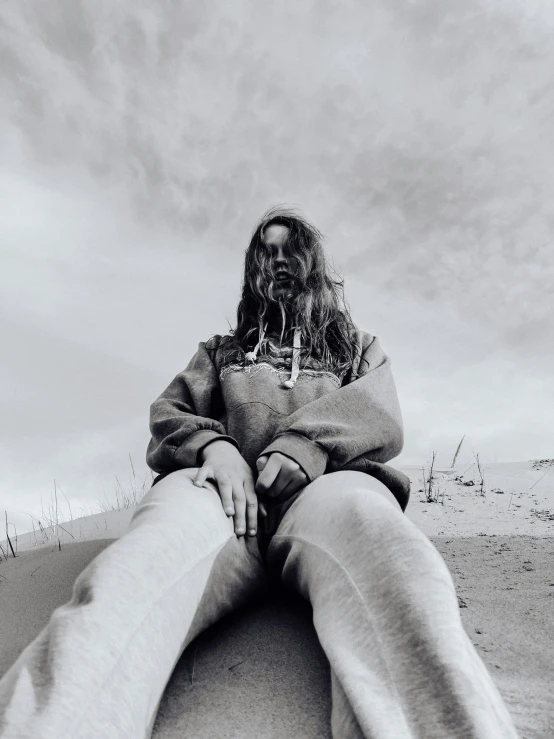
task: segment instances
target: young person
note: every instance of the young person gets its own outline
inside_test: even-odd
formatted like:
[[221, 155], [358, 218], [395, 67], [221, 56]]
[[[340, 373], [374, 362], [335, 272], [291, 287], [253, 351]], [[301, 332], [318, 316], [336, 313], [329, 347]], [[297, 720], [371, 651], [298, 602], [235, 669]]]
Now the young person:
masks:
[[517, 735], [500, 695], [462, 627], [456, 594], [448, 569], [432, 543], [403, 515], [409, 499], [409, 480], [387, 463], [402, 451], [402, 420], [389, 360], [376, 337], [356, 328], [342, 299], [342, 282], [331, 277], [317, 229], [292, 212], [273, 208], [256, 227], [246, 254], [243, 285], [235, 331], [201, 343], [194, 357], [151, 406], [147, 462], [159, 475], [135, 512], [127, 532], [105, 550], [77, 577], [72, 600], [55, 611], [46, 630], [29, 646], [0, 683], [0, 737], [136, 738], [149, 737], [165, 686], [183, 650], [199, 633], [248, 598], [268, 574], [280, 577], [311, 601], [316, 631], [330, 664], [332, 685], [332, 732], [335, 739], [513, 739]]

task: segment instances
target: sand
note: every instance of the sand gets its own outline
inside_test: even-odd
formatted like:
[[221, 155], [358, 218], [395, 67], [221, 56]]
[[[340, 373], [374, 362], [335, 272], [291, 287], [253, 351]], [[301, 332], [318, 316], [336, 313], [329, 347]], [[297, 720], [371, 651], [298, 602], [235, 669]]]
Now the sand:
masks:
[[[413, 481], [413, 494], [406, 514], [433, 540], [451, 570], [458, 593], [463, 623], [508, 705], [522, 739], [550, 739], [554, 734], [551, 696], [554, 691], [554, 652], [552, 645], [554, 615], [554, 468], [526, 462], [492, 465], [485, 467], [485, 496], [474, 486], [465, 486], [454, 479], [476, 480], [475, 470], [460, 465], [454, 471], [438, 469], [434, 475], [441, 503], [424, 502], [420, 467], [403, 468]], [[290, 590], [263, 592], [252, 602], [201, 635], [183, 654], [166, 688], [153, 735], [158, 739], [215, 739], [223, 736], [265, 739], [295, 736], [323, 739], [329, 737], [330, 702], [328, 666], [312, 626], [310, 606]], [[52, 610], [69, 599], [74, 579], [92, 558], [126, 530], [133, 508], [77, 519], [60, 530], [60, 549], [55, 538], [45, 543], [28, 535], [18, 537], [16, 557], [0, 562], [0, 676], [47, 622]]]

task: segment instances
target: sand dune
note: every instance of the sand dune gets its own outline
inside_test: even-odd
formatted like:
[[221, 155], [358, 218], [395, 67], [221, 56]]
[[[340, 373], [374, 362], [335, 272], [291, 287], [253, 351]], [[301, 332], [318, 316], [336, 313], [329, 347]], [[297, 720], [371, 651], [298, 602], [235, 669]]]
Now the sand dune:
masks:
[[[484, 464], [483, 469], [485, 495], [480, 495], [480, 476], [475, 463], [457, 465], [454, 469], [437, 467], [433, 475], [433, 485], [438, 495], [439, 503], [426, 503], [422, 490], [423, 486], [422, 466], [411, 466], [402, 468], [412, 481], [412, 495], [406, 514], [429, 536], [513, 535], [554, 536], [554, 460], [535, 461]], [[426, 477], [430, 467], [426, 464]]]
[[[435, 474], [440, 503], [427, 503], [419, 492], [421, 475], [420, 467], [403, 468], [413, 481], [413, 495], [406, 514], [429, 535], [446, 560], [456, 584], [464, 625], [504, 696], [523, 739], [551, 738], [553, 722], [550, 696], [554, 691], [554, 668], [551, 645], [554, 607], [554, 536], [552, 516], [554, 507], [554, 469], [527, 462], [486, 466], [486, 493], [481, 497], [476, 485], [463, 485], [463, 481], [476, 480], [475, 470], [461, 464], [454, 471], [438, 468]], [[167, 686], [153, 734], [159, 739], [220, 738], [222, 725], [226, 725], [226, 736], [265, 739], [297, 735], [311, 739], [329, 737], [330, 702], [327, 665], [311, 623], [311, 608], [294, 593], [285, 589], [277, 593], [261, 592], [257, 599], [204, 633], [185, 651]], [[52, 610], [69, 599], [75, 578], [92, 558], [126, 530], [133, 508], [80, 518], [63, 525], [58, 537], [42, 542], [31, 534], [18, 537], [16, 558], [0, 561], [0, 676], [47, 622]], [[269, 653], [266, 648], [269, 640], [276, 645]]]
[[[412, 493], [406, 515], [429, 536], [517, 535], [554, 536], [554, 460], [539, 461], [485, 464], [483, 470], [485, 480], [484, 495], [480, 494], [479, 474], [474, 463], [460, 464], [453, 468], [436, 467], [433, 476], [433, 492], [438, 494], [439, 503], [427, 503], [422, 491], [423, 467], [429, 474], [429, 463], [400, 467], [412, 480]], [[45, 529], [47, 537], [41, 536], [40, 532], [20, 535], [12, 542], [19, 552], [51, 544], [59, 539], [62, 544], [104, 538], [117, 538], [126, 530], [134, 508], [125, 509], [81, 517], [70, 521], [62, 521], [57, 535], [51, 526]], [[7, 551], [7, 544], [4, 540], [1, 545]]]

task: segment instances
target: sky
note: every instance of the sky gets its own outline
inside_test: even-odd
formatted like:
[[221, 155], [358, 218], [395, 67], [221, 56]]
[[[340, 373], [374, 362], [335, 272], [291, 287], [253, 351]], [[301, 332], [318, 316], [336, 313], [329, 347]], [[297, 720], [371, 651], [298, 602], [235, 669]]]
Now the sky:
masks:
[[463, 434], [460, 461], [477, 453], [487, 462], [553, 457], [554, 265], [552, 243], [554, 220], [554, 90], [552, 86], [554, 10], [542, 0], [390, 0], [377, 2], [316, 0], [142, 3], [81, 0], [4, 0], [0, 9], [0, 145], [1, 361], [0, 368], [0, 506], [22, 534], [51, 502], [55, 483], [63, 513], [96, 510], [100, 500], [115, 500], [116, 478], [124, 486], [132, 479], [151, 480], [145, 461], [149, 406], [190, 359], [199, 342], [234, 325], [244, 253], [256, 222], [271, 205], [294, 205], [323, 232], [329, 259], [344, 278], [346, 297], [357, 325], [377, 336], [391, 360], [404, 418], [405, 448], [394, 464], [426, 464], [435, 449], [439, 463], [449, 464]]

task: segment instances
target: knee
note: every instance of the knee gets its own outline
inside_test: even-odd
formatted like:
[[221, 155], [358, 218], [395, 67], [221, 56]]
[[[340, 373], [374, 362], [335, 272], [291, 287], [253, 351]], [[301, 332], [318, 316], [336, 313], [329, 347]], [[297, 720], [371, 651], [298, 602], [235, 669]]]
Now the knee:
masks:
[[311, 541], [343, 561], [351, 564], [355, 562], [371, 563], [371, 568], [382, 574], [421, 573], [437, 575], [448, 580], [450, 576], [439, 552], [421, 530], [407, 518], [392, 495], [381, 495], [378, 488], [380, 483], [364, 473], [345, 471], [322, 476], [306, 488], [290, 510], [291, 516], [284, 519], [279, 534], [297, 536]]
[[76, 581], [73, 599], [74, 605], [83, 605], [92, 601], [106, 603], [120, 588], [141, 594], [146, 599], [197, 563], [214, 554], [229, 544], [228, 559], [242, 555], [241, 543], [234, 536], [233, 519], [225, 516], [217, 490], [193, 486], [194, 475], [192, 470], [178, 470], [164, 478], [151, 488], [137, 506], [126, 532], [97, 555]]
[[362, 472], [344, 471], [322, 476], [306, 487], [283, 520], [279, 533], [293, 533], [320, 542], [326, 547], [337, 541], [341, 541], [341, 547], [352, 546], [359, 552], [366, 546], [388, 550], [399, 545], [424, 540], [430, 544], [422, 532], [405, 516], [395, 498], [382, 483]]
[[207, 529], [215, 535], [220, 528], [222, 533], [226, 534], [233, 531], [232, 520], [227, 517], [223, 510], [217, 489], [208, 482], [209, 487], [198, 487], [193, 484], [197, 469], [181, 469], [173, 472], [154, 485], [146, 494], [138, 505], [130, 521], [129, 529], [140, 527], [149, 527], [164, 528], [167, 535], [172, 529], [190, 533], [192, 529], [199, 533]]
[[302, 495], [306, 495], [305, 499], [315, 513], [314, 518], [322, 519], [331, 526], [347, 526], [350, 530], [373, 528], [383, 531], [400, 525], [404, 522], [405, 517], [398, 503], [391, 492], [379, 481], [361, 472], [344, 471], [323, 475], [306, 488]]

